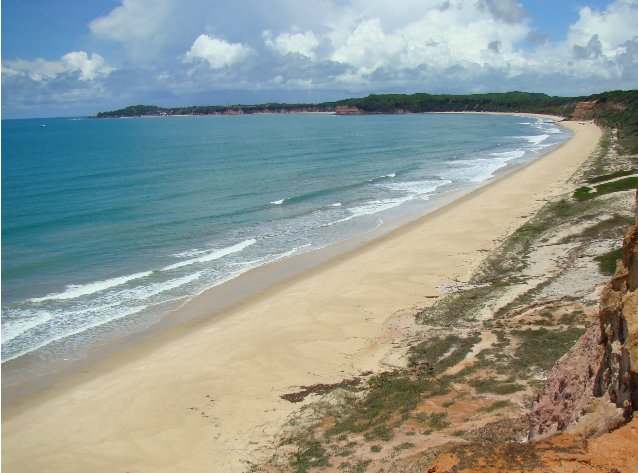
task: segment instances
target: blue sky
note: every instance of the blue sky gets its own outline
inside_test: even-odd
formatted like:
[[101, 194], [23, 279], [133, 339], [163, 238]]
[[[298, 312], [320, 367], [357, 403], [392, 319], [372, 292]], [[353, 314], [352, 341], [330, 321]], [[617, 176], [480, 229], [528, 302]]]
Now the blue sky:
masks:
[[388, 92], [472, 93], [515, 90], [535, 91], [558, 95], [583, 95], [607, 90], [638, 88], [638, 0], [268, 0], [90, 0], [3, 0], [2, 5], [2, 118], [85, 115], [138, 103], [172, 105], [320, 101]]

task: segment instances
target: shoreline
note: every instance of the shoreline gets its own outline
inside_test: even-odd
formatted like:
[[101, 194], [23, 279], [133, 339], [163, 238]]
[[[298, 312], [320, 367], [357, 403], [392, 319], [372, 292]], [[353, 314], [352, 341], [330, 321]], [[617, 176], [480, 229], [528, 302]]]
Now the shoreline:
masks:
[[[558, 149], [572, 138], [553, 147], [532, 160], [521, 163], [508, 163], [494, 172], [491, 178], [471, 186], [450, 190], [432, 197], [427, 201], [428, 209], [403, 215], [394, 219], [383, 221], [375, 228], [326, 246], [258, 266], [192, 296], [177, 308], [162, 316], [151, 325], [128, 334], [119, 334], [99, 341], [79, 352], [78, 356], [53, 360], [42, 359], [39, 349], [3, 363], [2, 405], [9, 404], [25, 396], [31, 395], [63, 379], [136, 344], [150, 339], [178, 325], [200, 318], [211, 318], [223, 316], [222, 312], [228, 310], [261, 292], [298, 276], [335, 258], [340, 257], [415, 222], [480, 189], [491, 185], [508, 174], [517, 172]], [[427, 114], [509, 115], [551, 120], [560, 125], [562, 117], [543, 114], [486, 112], [428, 112]], [[52, 343], [63, 343], [62, 339]], [[573, 131], [566, 127], [568, 133]]]
[[[30, 397], [13, 402], [4, 408], [5, 455], [2, 462], [8, 466], [22, 464], [62, 470], [70, 455], [78, 470], [109, 471], [118, 468], [132, 468], [138, 471], [196, 471], [214, 462], [228, 471], [241, 470], [240, 459], [251, 458], [296, 407], [278, 397], [299, 385], [340, 380], [367, 370], [380, 370], [402, 326], [416, 308], [431, 304], [437, 285], [466, 277], [482, 258], [482, 253], [526, 220], [549, 196], [564, 192], [563, 184], [597, 145], [601, 130], [593, 124], [568, 123], [575, 135], [561, 146], [514, 171], [410, 223], [292, 275], [237, 302], [222, 314], [210, 317], [210, 308], [201, 298], [201, 309], [209, 318], [193, 318], [87, 367]], [[80, 452], [99, 451], [107, 444], [114, 449], [103, 458], [82, 458]], [[111, 419], [108, 412], [122, 412], [124, 419]], [[43, 453], [33, 459], [33, 450]]]

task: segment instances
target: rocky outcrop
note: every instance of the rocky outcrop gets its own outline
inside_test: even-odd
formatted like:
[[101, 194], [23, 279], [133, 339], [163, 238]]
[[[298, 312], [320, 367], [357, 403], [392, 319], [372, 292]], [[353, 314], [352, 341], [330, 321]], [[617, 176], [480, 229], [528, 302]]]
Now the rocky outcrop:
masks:
[[623, 261], [618, 263], [616, 272], [610, 283], [604, 289], [601, 297], [600, 320], [601, 337], [600, 342], [604, 350], [604, 355], [596, 381], [594, 394], [597, 396], [608, 395], [611, 402], [623, 410], [623, 414], [628, 420], [638, 408], [638, 243], [638, 218], [636, 223], [627, 234], [623, 242]]
[[595, 110], [597, 101], [584, 101], [576, 103], [574, 110], [569, 119], [577, 121], [583, 121], [590, 120], [594, 119], [595, 115]]
[[340, 115], [358, 115], [363, 114], [363, 111], [357, 107], [353, 106], [345, 105], [340, 105], [336, 107], [335, 114]]
[[540, 439], [556, 433], [565, 431], [591, 436], [597, 436], [614, 429], [632, 418], [634, 412], [638, 409], [638, 216], [636, 222], [627, 234], [623, 242], [623, 260], [619, 261], [615, 275], [602, 291], [599, 310], [599, 323], [582, 336], [572, 349], [557, 362], [548, 375], [548, 381], [533, 403], [529, 416], [530, 422], [529, 439]]
[[592, 400], [596, 378], [603, 356], [603, 350], [599, 344], [600, 330], [597, 325], [590, 328], [566, 354], [557, 362], [549, 373], [547, 381], [543, 389], [537, 396], [532, 406], [530, 414], [530, 430], [528, 436], [529, 440], [543, 438], [565, 430], [576, 422]]

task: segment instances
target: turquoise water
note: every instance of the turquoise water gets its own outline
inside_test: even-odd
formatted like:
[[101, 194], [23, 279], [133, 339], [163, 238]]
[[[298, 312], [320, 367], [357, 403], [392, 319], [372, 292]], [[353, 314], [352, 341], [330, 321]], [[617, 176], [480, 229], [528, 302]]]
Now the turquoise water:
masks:
[[197, 294], [257, 266], [302, 252], [311, 251], [374, 229], [384, 221], [428, 211], [433, 195], [480, 185], [506, 164], [528, 162], [569, 137], [565, 131], [552, 123], [528, 117], [492, 115], [427, 115], [337, 116], [326, 114], [304, 114], [99, 120], [82, 119], [2, 120], [2, 356], [3, 362], [37, 350], [47, 357], [66, 356], [68, 351], [114, 334], [150, 325]]

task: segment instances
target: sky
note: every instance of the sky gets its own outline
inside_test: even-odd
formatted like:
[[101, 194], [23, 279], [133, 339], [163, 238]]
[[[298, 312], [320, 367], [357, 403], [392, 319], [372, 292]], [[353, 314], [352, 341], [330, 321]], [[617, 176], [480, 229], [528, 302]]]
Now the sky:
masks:
[[566, 96], [587, 95], [608, 90], [638, 88], [638, 0], [133, 0], [2, 0], [2, 118], [15, 118], [88, 115], [136, 104], [170, 106], [243, 104], [273, 102], [321, 102], [378, 93], [475, 93], [520, 90]]

